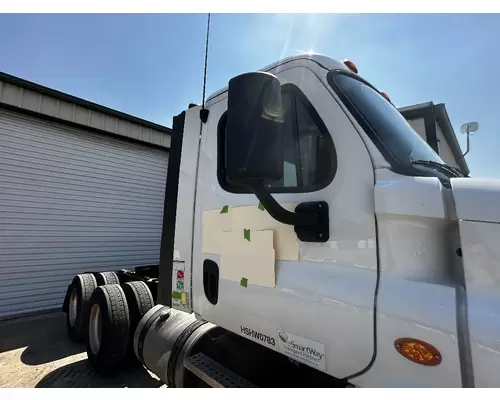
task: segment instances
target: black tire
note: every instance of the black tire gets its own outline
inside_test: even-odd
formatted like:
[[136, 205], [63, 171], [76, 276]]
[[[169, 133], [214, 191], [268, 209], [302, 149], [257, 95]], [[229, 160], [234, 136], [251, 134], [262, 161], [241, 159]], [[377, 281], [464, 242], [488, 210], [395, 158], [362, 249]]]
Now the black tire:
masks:
[[123, 285], [123, 289], [128, 303], [130, 320], [130, 332], [128, 350], [128, 354], [131, 359], [135, 361], [136, 357], [133, 348], [133, 340], [135, 331], [140, 320], [150, 309], [154, 307], [154, 300], [150, 290], [146, 283], [139, 281], [135, 281], [131, 282], [128, 282]]
[[68, 299], [68, 310], [66, 314], [66, 322], [68, 335], [73, 342], [81, 342], [84, 338], [87, 327], [86, 324], [86, 313], [91, 296], [97, 285], [95, 278], [93, 274], [80, 274], [75, 276], [71, 284], [68, 289], [67, 295]]
[[[121, 367], [126, 364], [130, 328], [129, 311], [126, 297], [121, 287], [116, 284], [100, 286], [95, 290], [90, 300], [88, 310], [88, 327], [86, 335], [86, 345], [87, 355], [90, 363], [96, 372], [104, 376], [110, 376], [120, 371]], [[97, 326], [95, 322], [100, 319], [100, 336], [99, 345], [96, 345], [96, 336], [94, 329]], [[100, 318], [96, 316], [99, 312]]]
[[119, 279], [116, 273], [114, 272], [100, 272], [95, 274], [96, 279], [98, 286], [114, 284], [120, 284]]

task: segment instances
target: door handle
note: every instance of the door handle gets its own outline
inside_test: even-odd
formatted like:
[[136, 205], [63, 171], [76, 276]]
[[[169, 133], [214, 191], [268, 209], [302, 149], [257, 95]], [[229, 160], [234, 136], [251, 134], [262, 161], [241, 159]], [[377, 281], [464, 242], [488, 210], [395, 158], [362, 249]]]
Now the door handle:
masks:
[[216, 262], [206, 259], [203, 263], [203, 283], [205, 295], [208, 301], [214, 305], [216, 305], [218, 301], [219, 281], [219, 268]]

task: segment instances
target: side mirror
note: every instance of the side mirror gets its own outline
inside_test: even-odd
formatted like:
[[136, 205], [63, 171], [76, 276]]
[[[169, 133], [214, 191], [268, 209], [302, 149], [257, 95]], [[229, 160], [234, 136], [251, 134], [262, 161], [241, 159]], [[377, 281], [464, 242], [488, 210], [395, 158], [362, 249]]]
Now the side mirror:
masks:
[[298, 204], [294, 213], [284, 209], [273, 197], [263, 184], [267, 181], [276, 181], [282, 178], [284, 166], [283, 113], [280, 81], [272, 74], [261, 72], [254, 72], [240, 75], [231, 79], [228, 88], [228, 106], [224, 150], [226, 178], [233, 184], [251, 189], [271, 216], [279, 222], [290, 225], [294, 225], [296, 234], [300, 240], [308, 242], [326, 242], [329, 238], [329, 226], [328, 203], [322, 201]]
[[283, 141], [281, 129], [283, 121], [283, 116], [280, 81], [274, 76], [263, 72], [245, 73], [229, 80], [228, 93], [227, 130], [225, 148], [227, 178], [232, 184], [248, 186], [267, 181], [279, 180], [283, 173]]

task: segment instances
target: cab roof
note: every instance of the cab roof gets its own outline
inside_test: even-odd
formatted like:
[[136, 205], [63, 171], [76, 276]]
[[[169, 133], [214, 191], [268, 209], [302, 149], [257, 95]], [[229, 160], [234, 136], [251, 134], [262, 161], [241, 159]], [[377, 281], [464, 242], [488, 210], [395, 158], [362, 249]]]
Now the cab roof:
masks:
[[[273, 70], [281, 66], [290, 62], [301, 60], [308, 60], [313, 62], [322, 68], [327, 70], [336, 69], [340, 69], [349, 70], [343, 62], [336, 60], [324, 55], [313, 53], [303, 53], [284, 58], [265, 67], [259, 70], [263, 72], [268, 72]], [[227, 85], [225, 87], [217, 91], [209, 96], [206, 101], [207, 103], [211, 100], [228, 90]]]

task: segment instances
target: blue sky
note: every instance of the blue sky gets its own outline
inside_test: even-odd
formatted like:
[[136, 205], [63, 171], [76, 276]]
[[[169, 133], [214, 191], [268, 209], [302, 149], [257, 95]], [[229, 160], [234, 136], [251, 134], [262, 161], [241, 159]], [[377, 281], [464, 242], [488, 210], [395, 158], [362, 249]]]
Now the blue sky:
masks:
[[[480, 132], [471, 139], [471, 151], [466, 160], [474, 177], [500, 177], [500, 76], [500, 15], [367, 14], [363, 15], [327, 14], [290, 15], [244, 14], [212, 14], [207, 90], [208, 94], [226, 85], [229, 78], [236, 74], [260, 68], [282, 57], [310, 50], [339, 59], [349, 58], [356, 63], [361, 75], [389, 95], [397, 107], [429, 101], [445, 104], [456, 133], [462, 123], [479, 120]], [[0, 70], [145, 119], [171, 126], [172, 116], [182, 111], [191, 102], [201, 102], [206, 14], [117, 15], [9, 15], [0, 15]], [[460, 134], [459, 141], [465, 150], [465, 138]]]

